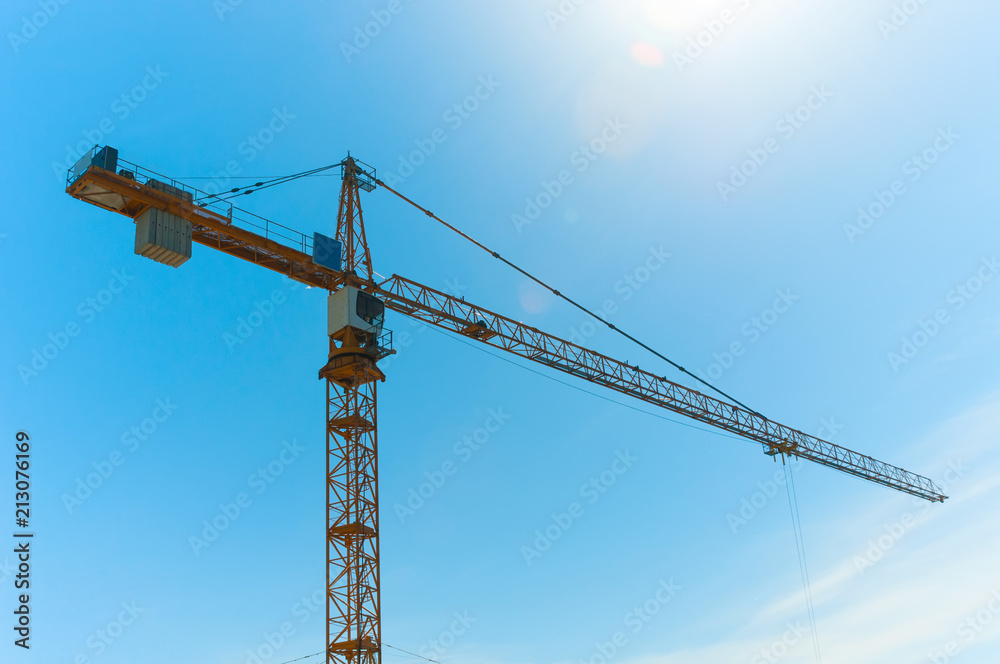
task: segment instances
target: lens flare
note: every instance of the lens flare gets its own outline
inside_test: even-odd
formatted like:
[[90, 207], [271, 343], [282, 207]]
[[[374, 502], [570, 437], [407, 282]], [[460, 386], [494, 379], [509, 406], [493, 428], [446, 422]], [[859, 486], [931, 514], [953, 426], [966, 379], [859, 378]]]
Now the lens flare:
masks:
[[520, 304], [526, 312], [535, 314], [544, 312], [551, 306], [552, 300], [552, 295], [533, 282], [526, 281], [521, 284], [519, 291], [519, 296]]
[[630, 48], [630, 54], [635, 61], [642, 65], [650, 67], [660, 67], [663, 63], [664, 57], [662, 51], [654, 45], [647, 42], [634, 42]]

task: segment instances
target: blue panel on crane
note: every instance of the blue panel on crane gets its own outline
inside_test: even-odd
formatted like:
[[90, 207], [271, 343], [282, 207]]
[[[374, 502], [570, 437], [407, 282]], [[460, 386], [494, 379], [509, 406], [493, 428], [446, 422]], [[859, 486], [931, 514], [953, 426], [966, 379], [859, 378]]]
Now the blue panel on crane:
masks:
[[97, 151], [92, 160], [91, 164], [101, 168], [115, 172], [117, 171], [118, 153], [117, 149], [109, 146], [106, 146]]
[[314, 233], [313, 244], [313, 262], [324, 267], [337, 271], [341, 271], [342, 243], [337, 240], [318, 233]]

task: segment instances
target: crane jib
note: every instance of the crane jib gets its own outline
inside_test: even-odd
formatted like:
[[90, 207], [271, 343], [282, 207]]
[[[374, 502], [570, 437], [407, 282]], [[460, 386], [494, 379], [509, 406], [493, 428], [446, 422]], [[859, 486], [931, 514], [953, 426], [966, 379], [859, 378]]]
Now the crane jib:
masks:
[[526, 358], [762, 444], [768, 454], [803, 458], [927, 500], [941, 502], [947, 498], [930, 479], [778, 423], [743, 408], [714, 398], [628, 364], [600, 354], [413, 281], [395, 275], [378, 286], [376, 294], [384, 299], [388, 308], [450, 331], [456, 332]]

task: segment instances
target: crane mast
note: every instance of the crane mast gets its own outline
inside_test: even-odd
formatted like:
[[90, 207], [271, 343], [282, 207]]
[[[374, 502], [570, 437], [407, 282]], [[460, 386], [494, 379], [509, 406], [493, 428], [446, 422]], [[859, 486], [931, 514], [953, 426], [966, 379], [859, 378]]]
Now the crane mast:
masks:
[[[262, 218], [240, 218], [222, 196], [208, 195], [118, 158], [116, 149], [96, 148], [68, 172], [66, 192], [76, 198], [134, 219], [137, 225], [136, 252], [176, 267], [190, 256], [190, 240], [328, 291], [329, 358], [318, 374], [326, 383], [327, 421], [327, 662], [341, 664], [381, 664], [377, 417], [377, 383], [386, 380], [377, 363], [391, 353], [391, 334], [381, 330], [385, 308], [729, 432], [762, 445], [766, 455], [803, 458], [929, 501], [941, 502], [947, 498], [930, 479], [778, 423], [739, 406], [712, 397], [397, 275], [376, 283], [361, 210], [360, 190], [373, 191], [378, 180], [350, 155], [341, 164], [342, 178], [335, 239], [337, 265], [321, 259], [320, 234], [313, 238]], [[146, 236], [166, 237], [140, 247], [140, 230]]]
[[355, 664], [378, 664], [380, 657], [379, 533], [377, 439], [377, 382], [386, 379], [376, 363], [390, 351], [380, 344], [379, 329], [373, 328], [370, 321], [352, 319], [350, 313], [358, 311], [357, 299], [365, 297], [356, 287], [373, 287], [372, 266], [364, 230], [359, 191], [365, 175], [351, 157], [344, 161], [336, 237], [343, 248], [343, 268], [348, 284], [330, 295], [328, 307], [330, 344], [329, 361], [318, 373], [326, 381], [327, 421], [327, 661]]

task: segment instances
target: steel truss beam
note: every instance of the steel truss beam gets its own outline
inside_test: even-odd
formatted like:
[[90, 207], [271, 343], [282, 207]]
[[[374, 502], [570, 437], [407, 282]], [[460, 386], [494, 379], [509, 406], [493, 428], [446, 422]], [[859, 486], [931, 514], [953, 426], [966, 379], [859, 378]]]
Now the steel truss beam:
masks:
[[606, 387], [760, 443], [770, 455], [781, 454], [805, 459], [932, 501], [943, 501], [946, 497], [930, 479], [778, 423], [740, 407], [711, 397], [648, 372], [572, 343], [397, 275], [393, 276], [378, 286], [376, 295], [383, 299], [388, 308], [447, 330], [459, 333], [525, 358]]

